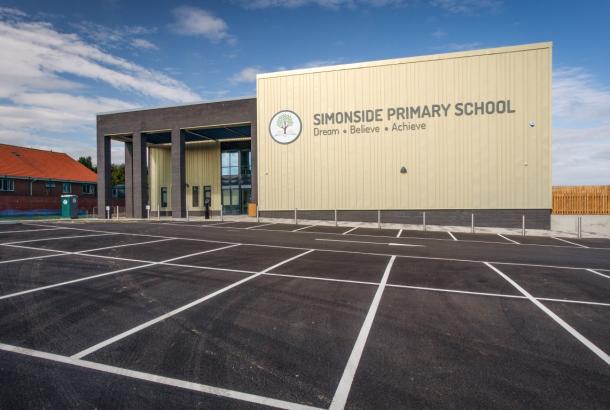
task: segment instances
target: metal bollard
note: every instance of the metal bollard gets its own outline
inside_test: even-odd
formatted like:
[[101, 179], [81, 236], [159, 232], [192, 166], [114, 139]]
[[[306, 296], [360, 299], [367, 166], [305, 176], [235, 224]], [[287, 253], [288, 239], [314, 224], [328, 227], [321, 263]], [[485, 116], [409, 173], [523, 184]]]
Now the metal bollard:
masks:
[[423, 231], [426, 231], [426, 213], [424, 210], [423, 215]]
[[260, 221], [259, 208], [257, 203], [256, 214], [256, 222], [259, 223]]
[[578, 216], [577, 219], [577, 236], [579, 239], [582, 238], [582, 217]]
[[160, 204], [158, 204], [157, 220], [160, 221]]
[[190, 221], [189, 214], [189, 210], [187, 206], [186, 211], [186, 218], [187, 222]]
[[522, 215], [522, 236], [525, 236], [526, 235], [525, 220], [525, 215]]
[[338, 224], [337, 211], [335, 208], [334, 213], [334, 218], [335, 226], [338, 226]]
[[223, 208], [221, 204], [220, 213], [220, 218], [221, 222], [224, 221], [223, 210]]
[[116, 218], [118, 221], [119, 217], [119, 207], [118, 204], [116, 208], [117, 212]]
[[471, 232], [474, 233], [475, 233], [475, 226], [474, 217], [474, 213], [471, 213]]
[[377, 219], [378, 225], [378, 229], [381, 229], [381, 214], [379, 209], [378, 212]]
[[294, 221], [295, 225], [298, 225], [297, 213], [297, 209], [295, 207], [294, 212]]

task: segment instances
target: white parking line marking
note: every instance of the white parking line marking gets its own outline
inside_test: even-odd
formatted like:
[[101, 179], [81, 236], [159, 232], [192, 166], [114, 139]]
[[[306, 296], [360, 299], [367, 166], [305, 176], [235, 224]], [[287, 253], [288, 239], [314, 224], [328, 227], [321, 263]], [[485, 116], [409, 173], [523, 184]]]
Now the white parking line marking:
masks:
[[610, 279], [610, 275], [607, 275], [597, 271], [593, 269], [585, 269], [590, 272], [601, 276], [606, 278]]
[[397, 232], [396, 238], [400, 238], [401, 235], [403, 231], [403, 229], [399, 229], [398, 234]]
[[451, 233], [453, 232], [448, 231], [447, 232], [454, 241], [455, 241], [459, 240]]
[[11, 233], [11, 234], [15, 233], [32, 232], [48, 231], [55, 230], [59, 230], [63, 228], [55, 227], [54, 228], [38, 229], [33, 229], [31, 230], [27, 229], [23, 230], [5, 231], [0, 231], [0, 234], [4, 234]]
[[238, 281], [194, 301], [151, 320], [97, 344], [71, 356], [73, 358], [81, 358], [111, 344], [117, 341], [129, 336], [166, 319], [182, 312], [229, 290], [253, 279], [265, 273], [307, 254], [313, 252], [313, 250], [309, 250], [282, 261], [266, 269]]
[[73, 239], [93, 237], [109, 236], [116, 235], [121, 235], [120, 233], [116, 233], [112, 232], [113, 233], [108, 233], [84, 235], [71, 236], [61, 237], [56, 237], [36, 239], [8, 242], [0, 244], [1, 245], [11, 245], [25, 243], [45, 241], [53, 241], [60, 240]]
[[4, 261], [0, 261], [0, 264], [4, 264], [32, 260], [48, 258], [60, 256], [64, 255], [64, 253], [54, 253], [50, 255], [44, 255], [32, 257], [21, 258], [8, 260]]
[[347, 363], [340, 381], [330, 406], [328, 410], [339, 409], [343, 409], [345, 406], [358, 365], [379, 305], [391, 270], [397, 256], [392, 256], [386, 267], [386, 268], [369, 309], [354, 346]]
[[165, 262], [172, 262], [180, 259], [198, 255], [232, 247], [239, 245], [231, 245], [229, 246], [223, 247], [187, 255], [170, 259], [160, 262], [152, 262], [144, 265], [140, 265], [128, 268], [125, 268], [99, 274], [53, 284], [17, 292], [1, 296], [0, 295], [0, 300], [7, 299], [14, 297], [49, 289], [85, 281], [116, 274], [161, 264]]
[[515, 244], [520, 245], [522, 244], [518, 242], [505, 236], [501, 234], [496, 234], [500, 237]]
[[310, 226], [306, 226], [292, 230], [291, 232], [296, 232], [304, 230], [317, 226], [318, 225], [308, 225]]
[[573, 242], [557, 237], [552, 237], [552, 238], [569, 244], [584, 248], [589, 248], [589, 247], [584, 245]]
[[256, 229], [261, 227], [274, 225], [277, 223], [264, 223], [266, 224], [262, 224], [249, 227], [245, 228], [247, 230]]
[[227, 398], [279, 408], [285, 409], [312, 410], [321, 410], [314, 407], [299, 404], [276, 399], [198, 383], [190, 382], [178, 379], [122, 368], [64, 356], [6, 344], [0, 343], [0, 350], [13, 353], [79, 367], [138, 380], [174, 387]]
[[342, 233], [342, 235], [346, 235], [357, 229], [359, 227], [354, 227]]
[[[405, 244], [401, 243], [394, 243], [380, 242], [366, 241], [344, 240], [333, 239], [319, 238], [314, 239], [318, 241], [335, 242], [355, 243], [366, 244], [372, 244], [390, 246], [395, 246], [418, 247], [422, 247], [426, 245]], [[324, 251], [326, 250], [321, 250]], [[333, 250], [328, 250], [331, 251]], [[338, 251], [341, 252], [343, 251]], [[391, 255], [386, 255], [389, 256]]]
[[163, 238], [165, 239], [160, 239], [143, 242], [135, 243], [125, 244], [110, 246], [81, 251], [74, 252], [74, 254], [80, 254], [88, 252], [93, 252], [98, 251], [118, 248], [125, 247], [129, 247], [156, 243], [170, 241], [174, 240], [176, 239], [168, 238]]
[[500, 275], [518, 290], [540, 309], [589, 349], [599, 357], [608, 365], [610, 365], [610, 356], [603, 351], [593, 343], [586, 338], [576, 330], [530, 294], [523, 288], [504, 273], [491, 264], [486, 262], [484, 263], [486, 265]]

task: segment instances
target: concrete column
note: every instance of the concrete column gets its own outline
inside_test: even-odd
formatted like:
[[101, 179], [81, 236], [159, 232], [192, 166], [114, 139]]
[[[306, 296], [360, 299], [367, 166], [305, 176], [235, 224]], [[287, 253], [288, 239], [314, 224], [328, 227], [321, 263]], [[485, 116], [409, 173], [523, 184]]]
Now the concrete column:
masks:
[[251, 198], [252, 202], [258, 204], [258, 175], [257, 152], [257, 127], [255, 121], [251, 125], [251, 156], [252, 160], [251, 169], [252, 174], [251, 183]]
[[125, 213], [128, 218], [133, 218], [134, 214], [133, 189], [133, 146], [132, 142], [125, 142]]
[[148, 179], [147, 156], [146, 136], [139, 132], [134, 132], [133, 137], [133, 214], [135, 218], [146, 218], [146, 212], [145, 208], [148, 203]]
[[110, 138], [105, 136], [98, 124], [97, 133], [97, 195], [98, 199], [97, 203], [98, 211], [98, 216], [101, 218], [105, 218], [105, 207], [111, 204], [111, 151], [111, 142]]
[[171, 192], [172, 206], [172, 218], [186, 218], [186, 195], [185, 158], [185, 140], [184, 135], [179, 128], [173, 128], [171, 134], [171, 158], [172, 180]]

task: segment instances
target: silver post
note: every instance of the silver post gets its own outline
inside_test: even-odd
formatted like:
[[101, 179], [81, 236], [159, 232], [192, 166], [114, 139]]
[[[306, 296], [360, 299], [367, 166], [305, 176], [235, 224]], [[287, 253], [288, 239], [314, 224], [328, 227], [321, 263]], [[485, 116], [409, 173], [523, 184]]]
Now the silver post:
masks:
[[475, 230], [474, 213], [471, 213], [471, 232], [474, 233], [475, 231]]
[[582, 217], [580, 216], [578, 216], [577, 221], [577, 235], [579, 239], [582, 237]]
[[294, 211], [294, 221], [295, 225], [298, 225], [297, 212], [297, 208], [295, 208]]
[[522, 236], [525, 236], [526, 235], [525, 220], [525, 215], [522, 215]]
[[190, 220], [189, 215], [189, 210], [187, 206], [186, 209], [186, 220], [188, 221]]
[[221, 204], [220, 213], [220, 218], [221, 222], [224, 221], [223, 210], [223, 208]]
[[426, 213], [424, 210], [423, 215], [423, 231], [426, 231]]
[[257, 205], [256, 210], [256, 222], [259, 223], [260, 221], [260, 217], [258, 204], [255, 205]]
[[150, 208], [148, 205], [147, 210], [147, 220], [150, 220]]
[[381, 229], [381, 214], [379, 209], [378, 212], [377, 219], [378, 225], [378, 229]]
[[118, 221], [119, 217], [119, 207], [117, 204], [116, 211], [117, 209], [117, 214], [116, 218]]
[[158, 203], [158, 210], [157, 217], [159, 218], [157, 218], [160, 222], [160, 203]]
[[338, 224], [337, 211], [335, 208], [334, 212], [334, 216], [335, 226], [338, 226]]
[[106, 211], [107, 217], [106, 219], [110, 219], [110, 210], [108, 207]]

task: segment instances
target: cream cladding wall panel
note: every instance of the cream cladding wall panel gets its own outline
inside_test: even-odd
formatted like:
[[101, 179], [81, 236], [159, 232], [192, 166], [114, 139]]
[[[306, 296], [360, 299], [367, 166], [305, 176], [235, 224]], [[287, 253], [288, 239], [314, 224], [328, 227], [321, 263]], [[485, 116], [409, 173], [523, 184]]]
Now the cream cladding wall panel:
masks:
[[[187, 199], [187, 205], [190, 210], [204, 210], [203, 198], [204, 186], [208, 185], [212, 187], [212, 210], [220, 210], [220, 156], [221, 154], [220, 145], [217, 141], [212, 143], [187, 144], [185, 164], [186, 166]], [[193, 208], [192, 187], [199, 186], [199, 206]]]
[[[187, 144], [185, 152], [186, 181], [188, 185], [186, 192], [187, 207], [191, 210], [204, 210], [203, 199], [204, 186], [208, 185], [212, 187], [212, 210], [220, 210], [220, 143], [212, 143]], [[153, 210], [157, 210], [160, 203], [160, 190], [163, 186], [168, 188], [168, 207], [161, 210], [171, 210], [171, 151], [169, 147], [151, 147], [149, 158], [149, 180], [151, 204]], [[199, 207], [192, 207], [192, 186], [199, 186]]]
[[[399, 60], [261, 75], [257, 80], [259, 187], [259, 205], [262, 210], [301, 209], [545, 209], [551, 208], [551, 44], [529, 45]], [[338, 135], [314, 136], [314, 114], [383, 108], [383, 121], [352, 125], [380, 126], [380, 133], [350, 134], [350, 123], [316, 127], [322, 129], [338, 129]], [[278, 144], [269, 135], [269, 121], [275, 113], [285, 109], [298, 113], [303, 125], [301, 136], [290, 144]], [[429, 105], [452, 104], [446, 116], [395, 121], [386, 119], [387, 108]], [[514, 113], [486, 115], [454, 116], [456, 103], [509, 100]], [[426, 129], [415, 131], [391, 131], [395, 122], [426, 123]], [[408, 174], [399, 173], [402, 166], [408, 168]]]
[[[164, 210], [171, 210], [171, 153], [169, 147], [149, 147], [149, 184], [150, 190], [149, 195], [151, 208], [154, 212], [159, 209]], [[168, 206], [164, 208], [160, 207], [161, 203], [160, 192], [161, 187], [168, 187], [167, 204]]]

